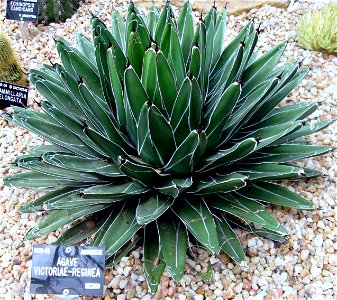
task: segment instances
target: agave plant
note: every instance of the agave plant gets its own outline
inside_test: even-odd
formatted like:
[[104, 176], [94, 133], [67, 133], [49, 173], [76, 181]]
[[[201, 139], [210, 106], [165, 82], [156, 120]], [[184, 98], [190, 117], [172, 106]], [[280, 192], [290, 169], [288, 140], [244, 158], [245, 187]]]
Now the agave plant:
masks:
[[216, 254], [222, 250], [241, 266], [245, 264], [245, 255], [234, 229], [239, 228], [282, 242], [288, 231], [264, 209], [265, 204], [274, 204], [299, 209], [312, 209], [312, 203], [275, 182], [285, 179], [302, 179], [322, 175], [317, 171], [301, 167], [289, 162], [303, 158], [327, 153], [332, 148], [306, 145], [300, 137], [325, 128], [331, 120], [313, 123], [304, 120], [319, 107], [314, 103], [301, 103], [277, 107], [308, 72], [296, 62], [278, 63], [287, 43], [281, 43], [258, 59], [254, 50], [260, 32], [251, 20], [227, 46], [223, 47], [226, 28], [226, 13], [213, 7], [195, 26], [190, 3], [186, 2], [176, 20], [171, 5], [167, 2], [161, 12], [153, 5], [145, 18], [131, 2], [125, 21], [115, 10], [112, 17], [112, 30], [108, 29], [97, 17], [92, 18], [93, 42], [81, 35], [77, 35], [78, 49], [59, 37], [56, 44], [62, 63], [30, 71], [30, 79], [45, 99], [41, 105], [44, 113], [16, 108], [14, 114], [6, 116], [8, 120], [46, 139], [52, 144], [30, 148], [28, 154], [17, 158], [14, 166], [29, 171], [7, 176], [5, 180], [6, 185], [49, 189], [47, 194], [23, 206], [21, 212], [49, 211], [39, 223], [28, 232], [27, 238], [32, 239], [49, 233], [67, 224], [74, 225], [61, 235], [57, 244], [73, 244], [85, 240], [92, 245], [105, 247], [108, 267], [112, 265], [128, 253], [136, 243], [142, 241], [144, 249], [144, 267], [150, 292], [156, 290], [165, 267], [177, 282], [183, 277], [188, 244], [196, 244]]

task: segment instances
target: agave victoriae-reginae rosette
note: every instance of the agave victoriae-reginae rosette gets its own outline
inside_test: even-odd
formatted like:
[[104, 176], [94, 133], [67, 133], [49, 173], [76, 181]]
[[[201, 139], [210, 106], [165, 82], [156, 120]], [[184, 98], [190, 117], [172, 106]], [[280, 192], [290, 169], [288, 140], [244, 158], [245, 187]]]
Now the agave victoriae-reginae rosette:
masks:
[[226, 24], [226, 11], [217, 12], [215, 6], [195, 27], [190, 3], [186, 1], [177, 20], [168, 2], [160, 12], [153, 4], [147, 17], [142, 16], [134, 5], [130, 4], [126, 21], [114, 11], [111, 31], [97, 17], [92, 19], [93, 42], [81, 35], [77, 35], [78, 49], [59, 37], [56, 44], [62, 63], [30, 71], [30, 79], [46, 100], [42, 103], [43, 113], [18, 108], [6, 118], [44, 138], [52, 144], [30, 148], [28, 154], [17, 158], [15, 165], [21, 169], [30, 171], [8, 176], [5, 180], [6, 185], [49, 189], [49, 193], [25, 205], [21, 212], [50, 211], [41, 222], [28, 232], [27, 238], [32, 239], [49, 233], [67, 224], [74, 224], [57, 241], [61, 244], [71, 244], [86, 240], [92, 245], [105, 246], [108, 265], [113, 265], [140, 240], [144, 246], [144, 266], [150, 290], [155, 291], [165, 267], [177, 282], [183, 276], [188, 243], [196, 243], [213, 253], [225, 252], [238, 264], [244, 264], [245, 255], [233, 228], [240, 228], [280, 242], [287, 234], [287, 230], [263, 209], [266, 203], [301, 209], [311, 209], [313, 204], [274, 181], [319, 176], [319, 172], [292, 164], [291, 161], [328, 152], [332, 148], [307, 145], [300, 138], [324, 128], [330, 124], [329, 120], [313, 123], [304, 120], [318, 108], [316, 103], [301, 103], [280, 107], [276, 107], [304, 77], [308, 71], [295, 62], [277, 65], [287, 43], [281, 43], [258, 59], [254, 50], [259, 32], [251, 20], [227, 46], [223, 47]]

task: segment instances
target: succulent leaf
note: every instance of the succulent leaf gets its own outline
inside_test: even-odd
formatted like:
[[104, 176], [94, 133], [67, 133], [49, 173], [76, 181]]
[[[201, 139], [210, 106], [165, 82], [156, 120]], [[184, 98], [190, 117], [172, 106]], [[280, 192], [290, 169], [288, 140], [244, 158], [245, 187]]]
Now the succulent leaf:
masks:
[[26, 155], [19, 156], [11, 166], [25, 172], [7, 175], [3, 184], [18, 187], [48, 188], [48, 193], [23, 206], [20, 211], [25, 213], [48, 211], [44, 219], [28, 232], [28, 238], [33, 239], [67, 225], [71, 225], [58, 240], [58, 244], [71, 244], [83, 241], [106, 248], [107, 267], [113, 267], [142, 240], [144, 251], [144, 269], [150, 293], [155, 293], [166, 266], [174, 280], [179, 281], [183, 277], [187, 248], [193, 243], [214, 253], [225, 252], [240, 266], [245, 266], [244, 252], [236, 232], [236, 228], [280, 242], [285, 241], [286, 229], [272, 216], [265, 211], [264, 205], [272, 204], [298, 209], [312, 209], [312, 203], [277, 183], [282, 179], [302, 179], [321, 176], [321, 172], [289, 163], [297, 160], [330, 152], [332, 147], [307, 145], [302, 138], [323, 129], [331, 124], [333, 120], [311, 121], [307, 119], [319, 106], [315, 103], [301, 103], [277, 106], [309, 72], [294, 61], [278, 64], [287, 43], [282, 43], [258, 58], [256, 48], [259, 32], [253, 21], [249, 22], [228, 45], [224, 45], [226, 30], [226, 10], [217, 11], [214, 6], [195, 26], [190, 2], [186, 1], [177, 20], [168, 0], [161, 12], [152, 3], [148, 16], [143, 16], [132, 1], [125, 20], [117, 11], [113, 12], [111, 32], [99, 18], [92, 17], [92, 41], [82, 35], [77, 36], [78, 49], [59, 37], [55, 44], [63, 64], [45, 65], [39, 70], [30, 70], [30, 79], [45, 99], [41, 105], [43, 112], [14, 108], [14, 114], [4, 114], [6, 119], [42, 137], [52, 145], [33, 146]]

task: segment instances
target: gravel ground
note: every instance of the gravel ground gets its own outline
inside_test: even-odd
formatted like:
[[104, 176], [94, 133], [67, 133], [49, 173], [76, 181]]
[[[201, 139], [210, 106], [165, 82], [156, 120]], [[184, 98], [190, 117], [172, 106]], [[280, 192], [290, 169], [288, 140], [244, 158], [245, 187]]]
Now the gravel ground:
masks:
[[[195, 258], [187, 260], [186, 268], [187, 272], [179, 284], [175, 283], [166, 272], [162, 278], [161, 285], [158, 293], [153, 297], [148, 294], [142, 267], [142, 248], [137, 249], [112, 270], [106, 271], [106, 279], [107, 291], [104, 299], [215, 299], [326, 299], [337, 298], [337, 208], [336, 203], [337, 151], [321, 157], [304, 160], [304, 165], [325, 172], [325, 177], [308, 181], [284, 182], [312, 201], [315, 209], [308, 212], [271, 206], [268, 210], [289, 229], [289, 241], [281, 245], [265, 239], [242, 233], [241, 240], [247, 251], [248, 270], [240, 270], [225, 254], [212, 258], [208, 253], [201, 250], [195, 252]], [[311, 118], [325, 119], [337, 117], [337, 57], [300, 49], [295, 38], [295, 28], [298, 18], [311, 4], [301, 1], [297, 9], [291, 12], [281, 9], [266, 6], [258, 10], [254, 9], [237, 17], [229, 17], [228, 28], [228, 37], [232, 38], [249, 18], [255, 15], [257, 22], [261, 21], [263, 30], [257, 47], [262, 51], [268, 50], [278, 42], [291, 38], [284, 59], [300, 59], [305, 58], [303, 64], [312, 68], [311, 72], [295, 91], [287, 98], [286, 102], [313, 101], [322, 103], [319, 109]], [[41, 216], [34, 214], [19, 214], [18, 209], [25, 203], [35, 198], [38, 193], [25, 189], [16, 189], [2, 186], [0, 182], [0, 299], [48, 299], [47, 295], [30, 296], [29, 290], [32, 244], [49, 244], [55, 242], [60, 232], [56, 232], [31, 242], [25, 240], [24, 235]], [[109, 23], [112, 6], [111, 1], [95, 0], [88, 0], [73, 17], [63, 24], [53, 24], [47, 27], [29, 24], [31, 35], [25, 42], [21, 37], [21, 32], [17, 22], [4, 20], [4, 2], [1, 6], [0, 29], [8, 33], [26, 69], [39, 66], [42, 62], [57, 61], [56, 53], [52, 36], [57, 35], [73, 40], [74, 29], [90, 34], [89, 16], [90, 11]], [[0, 135], [1, 139], [0, 158], [0, 178], [10, 172], [8, 165], [18, 155], [23, 154], [28, 146], [43, 143], [41, 139], [26, 131], [0, 120]], [[312, 144], [327, 145], [337, 148], [337, 128], [335, 123], [327, 129], [307, 138]], [[201, 280], [200, 272], [205, 272], [209, 261], [212, 265], [212, 278], [208, 283]], [[31, 88], [29, 106], [39, 109], [33, 100], [41, 100], [32, 86]], [[113, 5], [124, 12], [127, 6], [125, 1], [117, 0]]]

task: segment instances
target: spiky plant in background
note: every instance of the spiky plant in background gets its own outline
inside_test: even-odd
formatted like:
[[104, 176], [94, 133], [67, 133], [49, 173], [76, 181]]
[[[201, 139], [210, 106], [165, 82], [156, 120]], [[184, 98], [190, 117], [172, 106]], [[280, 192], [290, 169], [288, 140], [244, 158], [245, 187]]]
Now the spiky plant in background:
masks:
[[0, 81], [21, 85], [27, 85], [27, 78], [24, 72], [12, 47], [8, 38], [4, 33], [0, 31]]
[[329, 120], [313, 123], [304, 120], [318, 108], [316, 103], [302, 103], [276, 107], [306, 75], [308, 69], [300, 69], [299, 63], [291, 62], [276, 66], [287, 44], [283, 42], [256, 60], [254, 50], [259, 34], [252, 20], [223, 50], [226, 22], [225, 10], [218, 13], [214, 6], [194, 29], [191, 5], [186, 1], [179, 16], [176, 20], [171, 7], [167, 2], [160, 14], [153, 5], [147, 17], [142, 16], [134, 5], [130, 4], [126, 21], [114, 11], [111, 31], [97, 18], [92, 19], [93, 43], [79, 34], [77, 49], [64, 40], [58, 38], [56, 44], [62, 63], [30, 71], [30, 78], [38, 90], [46, 99], [42, 104], [43, 113], [16, 108], [14, 115], [7, 115], [7, 119], [44, 138], [53, 144], [31, 148], [28, 154], [17, 158], [14, 166], [28, 171], [5, 177], [5, 185], [49, 189], [49, 193], [23, 206], [22, 212], [50, 211], [39, 224], [28, 231], [27, 238], [32, 239], [49, 233], [67, 224], [74, 224], [58, 240], [58, 244], [71, 244], [86, 240], [92, 245], [106, 247], [107, 266], [112, 265], [128, 253], [137, 242], [144, 241], [144, 267], [150, 291], [155, 292], [165, 267], [177, 282], [183, 277], [188, 243], [197, 244], [213, 253], [225, 252], [240, 265], [245, 264], [245, 254], [233, 229], [237, 227], [282, 242], [288, 231], [264, 209], [264, 204], [274, 204], [300, 209], [312, 209], [312, 203], [274, 182], [284, 179], [302, 179], [319, 176], [320, 172], [295, 165], [291, 161], [329, 152], [332, 148], [307, 145], [300, 138], [324, 128], [330, 124]]
[[81, 0], [39, 0], [39, 15], [38, 19], [40, 23], [48, 24], [52, 22], [57, 22], [55, 23], [64, 22], [68, 18], [70, 18], [79, 7]]
[[307, 12], [304, 16], [299, 22], [297, 28], [297, 33], [299, 42], [302, 47], [306, 49], [320, 51], [330, 53], [337, 53], [337, 3], [330, 2], [329, 4], [319, 9], [314, 10]]

